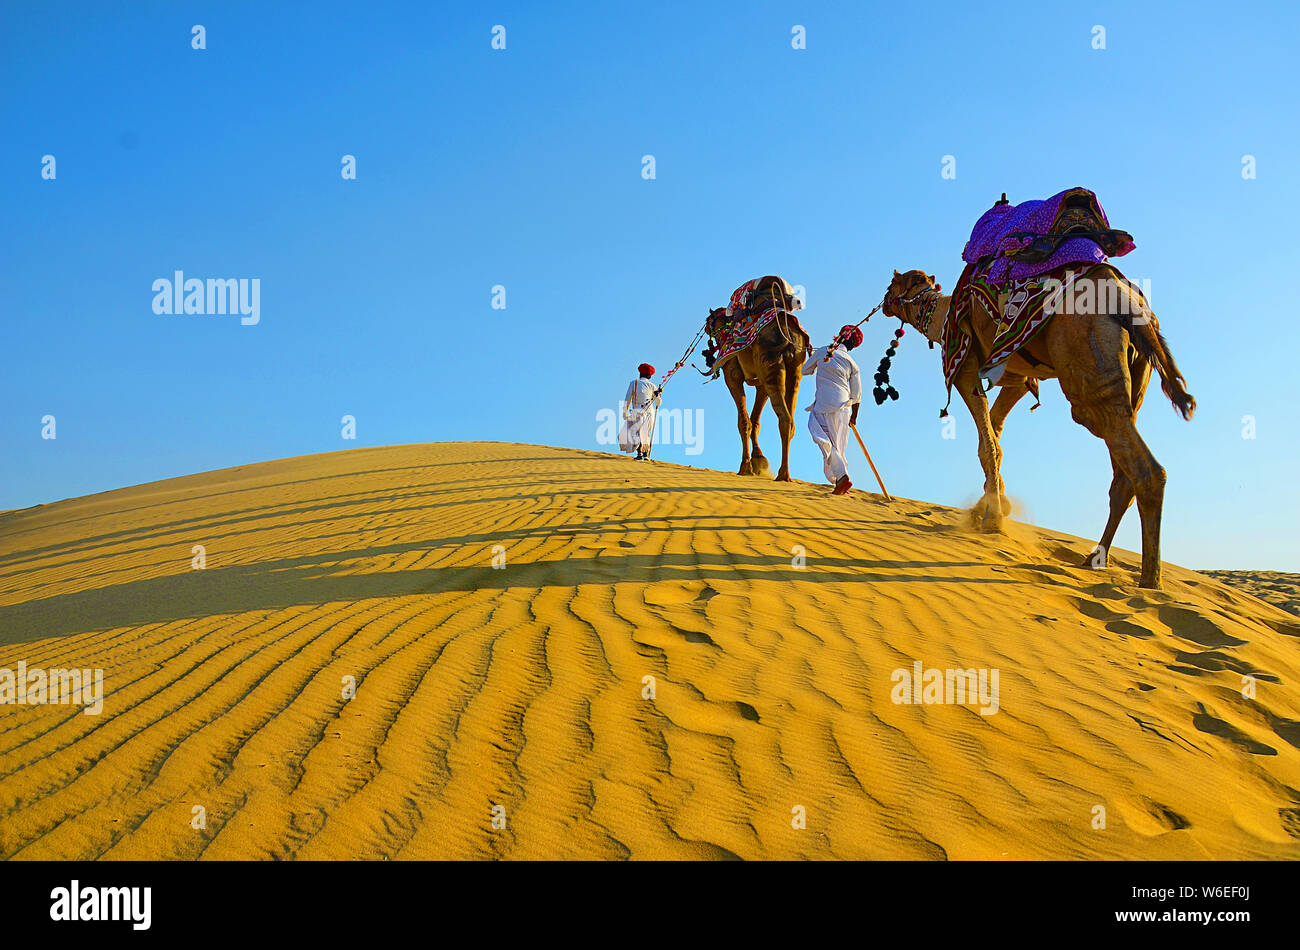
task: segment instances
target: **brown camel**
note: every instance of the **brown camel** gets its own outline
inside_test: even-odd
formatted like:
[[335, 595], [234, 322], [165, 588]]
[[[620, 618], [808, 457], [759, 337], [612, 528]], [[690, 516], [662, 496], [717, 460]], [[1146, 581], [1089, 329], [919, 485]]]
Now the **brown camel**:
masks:
[[[978, 433], [980, 461], [985, 474], [984, 494], [971, 516], [984, 531], [1001, 531], [1003, 514], [1010, 512], [1000, 473], [1002, 456], [1000, 437], [1008, 412], [1041, 379], [1056, 378], [1072, 407], [1072, 418], [1107, 443], [1113, 467], [1109, 517], [1097, 548], [1084, 558], [1082, 566], [1105, 567], [1114, 533], [1135, 496], [1142, 523], [1142, 564], [1139, 585], [1145, 588], [1161, 587], [1160, 528], [1166, 473], [1136, 430], [1135, 421], [1153, 367], [1160, 376], [1162, 389], [1185, 419], [1191, 419], [1196, 405], [1144, 298], [1112, 267], [1095, 269], [1075, 282], [1075, 292], [1065, 294], [1051, 316], [1029, 343], [1009, 359], [998, 385], [1002, 388], [990, 411], [979, 373], [990, 354], [1001, 313], [990, 313], [979, 295], [956, 322], [971, 332], [971, 346], [952, 383], [970, 411]], [[913, 269], [905, 273], [894, 272], [882, 311], [915, 326], [934, 343], [940, 343], [952, 298], [941, 293], [932, 275]]]
[[[738, 475], [770, 476], [770, 467], [758, 444], [761, 411], [770, 399], [777, 416], [782, 442], [782, 458], [776, 481], [789, 481], [789, 450], [795, 423], [794, 415], [803, 364], [811, 349], [808, 338], [791, 309], [790, 289], [778, 277], [762, 284], [751, 293], [747, 306], [753, 313], [762, 313], [774, 305], [784, 310], [763, 329], [749, 346], [726, 358], [722, 365], [722, 373], [737, 408], [739, 433], [742, 445], [742, 457]], [[705, 326], [715, 340], [725, 324], [725, 307], [711, 312]], [[747, 411], [745, 384], [755, 387], [756, 395], [752, 412]]]

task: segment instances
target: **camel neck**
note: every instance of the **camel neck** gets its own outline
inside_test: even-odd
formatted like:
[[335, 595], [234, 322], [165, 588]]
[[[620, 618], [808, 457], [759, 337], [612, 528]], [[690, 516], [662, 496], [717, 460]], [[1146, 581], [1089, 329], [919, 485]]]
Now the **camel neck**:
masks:
[[[947, 318], [951, 301], [950, 296], [936, 292], [937, 301], [932, 312], [929, 305], [935, 298], [929, 297], [925, 300], [905, 303], [906, 322], [923, 333], [930, 342], [941, 343], [943, 328]], [[923, 328], [921, 324], [921, 315], [929, 311], [929, 321]]]

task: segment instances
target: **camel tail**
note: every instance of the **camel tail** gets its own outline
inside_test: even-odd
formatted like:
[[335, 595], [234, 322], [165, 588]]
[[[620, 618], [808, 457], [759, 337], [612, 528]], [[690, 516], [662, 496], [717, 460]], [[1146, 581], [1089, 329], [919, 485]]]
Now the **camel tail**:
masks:
[[1166, 340], [1160, 330], [1155, 315], [1146, 308], [1139, 319], [1131, 321], [1129, 327], [1131, 340], [1137, 349], [1155, 368], [1160, 378], [1162, 390], [1185, 420], [1191, 420], [1196, 407], [1196, 399], [1186, 390], [1186, 381], [1175, 362]]

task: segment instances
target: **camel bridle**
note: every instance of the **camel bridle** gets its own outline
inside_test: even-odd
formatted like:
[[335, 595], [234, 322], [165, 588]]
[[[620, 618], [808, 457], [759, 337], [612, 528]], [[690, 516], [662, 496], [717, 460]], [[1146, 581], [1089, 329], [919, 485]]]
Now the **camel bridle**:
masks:
[[[910, 289], [903, 294], [885, 297], [884, 304], [892, 305], [899, 311], [897, 318], [905, 322], [909, 322], [928, 337], [931, 324], [941, 298], [941, 289], [937, 286], [932, 285], [923, 276], [921, 288], [914, 290]], [[920, 305], [914, 319], [908, 320], [901, 308], [913, 304]]]
[[909, 289], [903, 293], [891, 296], [887, 294], [884, 301], [884, 305], [892, 305], [896, 307], [916, 303], [924, 300], [931, 294], [941, 293], [938, 289], [929, 284], [928, 280], [922, 278], [921, 286], [916, 290]]
[[943, 293], [937, 288], [930, 288], [915, 295], [915, 300], [919, 303], [919, 307], [914, 324], [924, 335], [929, 336], [929, 330]]
[[[837, 348], [845, 342], [840, 334], [837, 334], [829, 346], [825, 355], [822, 360], [823, 363], [828, 362]], [[865, 323], [876, 313], [882, 310], [888, 302], [888, 297], [874, 307], [864, 318], [853, 325], [855, 328], [860, 327]]]
[[[910, 323], [928, 337], [928, 332], [941, 297], [941, 290], [932, 284], [922, 275], [920, 289], [909, 288], [904, 292], [892, 296], [887, 292], [879, 308], [893, 306], [897, 312], [894, 316], [902, 323]], [[897, 400], [900, 394], [890, 382], [889, 374], [893, 357], [904, 334], [904, 330], [901, 325], [894, 333], [894, 337], [881, 360], [874, 376], [876, 385], [872, 391], [878, 406], [888, 399]], [[920, 310], [916, 318], [910, 321], [906, 316], [905, 306], [919, 303]]]

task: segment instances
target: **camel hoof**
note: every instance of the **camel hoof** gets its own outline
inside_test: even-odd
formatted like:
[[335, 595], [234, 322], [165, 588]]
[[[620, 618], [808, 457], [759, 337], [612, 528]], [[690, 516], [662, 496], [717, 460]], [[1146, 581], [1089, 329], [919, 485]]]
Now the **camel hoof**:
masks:
[[1001, 533], [1003, 529], [1002, 524], [1002, 499], [996, 496], [984, 495], [970, 510], [969, 515], [972, 528], [985, 533]]
[[1085, 555], [1080, 563], [1080, 567], [1096, 570], [1106, 569], [1109, 565], [1109, 550], [1099, 544]]
[[771, 472], [770, 465], [765, 456], [751, 457], [752, 469], [752, 474], [757, 476], [771, 478]]

